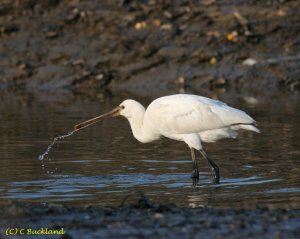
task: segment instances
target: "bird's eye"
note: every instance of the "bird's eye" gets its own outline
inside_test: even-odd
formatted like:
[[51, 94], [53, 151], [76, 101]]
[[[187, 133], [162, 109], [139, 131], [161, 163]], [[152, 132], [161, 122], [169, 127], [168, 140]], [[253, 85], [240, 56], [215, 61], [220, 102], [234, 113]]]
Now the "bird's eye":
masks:
[[121, 105], [121, 109], [125, 109], [125, 106], [123, 105]]

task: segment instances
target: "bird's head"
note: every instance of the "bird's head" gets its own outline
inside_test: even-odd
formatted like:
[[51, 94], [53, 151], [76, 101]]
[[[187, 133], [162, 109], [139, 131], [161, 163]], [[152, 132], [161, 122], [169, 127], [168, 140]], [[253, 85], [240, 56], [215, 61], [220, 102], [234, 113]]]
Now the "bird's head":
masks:
[[143, 115], [145, 111], [144, 107], [138, 102], [134, 100], [127, 99], [114, 109], [106, 113], [96, 117], [75, 125], [75, 130], [78, 130], [84, 127], [86, 127], [97, 122], [103, 121], [105, 119], [118, 116], [120, 115], [125, 117], [129, 119], [135, 116]]
[[119, 113], [119, 115], [126, 117], [128, 119], [142, 115], [144, 115], [145, 109], [140, 103], [134, 100], [128, 99], [124, 101], [119, 105], [120, 110]]

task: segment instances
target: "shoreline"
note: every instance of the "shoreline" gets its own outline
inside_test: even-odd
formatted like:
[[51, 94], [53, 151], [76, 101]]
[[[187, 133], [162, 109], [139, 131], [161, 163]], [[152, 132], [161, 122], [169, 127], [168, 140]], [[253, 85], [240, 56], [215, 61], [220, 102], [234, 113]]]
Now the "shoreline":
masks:
[[[6, 205], [0, 205], [0, 211], [3, 216], [1, 220], [2, 229], [1, 230], [3, 236], [6, 228], [12, 228], [38, 230], [60, 230], [65, 233], [62, 235], [57, 235], [53, 238], [89, 238], [93, 237], [108, 238], [170, 238], [243, 238], [299, 238], [300, 232], [300, 209], [272, 209], [265, 207], [258, 207], [255, 209], [238, 209], [190, 208], [181, 208], [171, 204], [166, 205], [151, 202], [143, 195], [137, 203], [126, 206], [116, 207], [108, 207], [86, 206], [81, 207], [67, 206], [56, 204], [43, 204], [17, 203], [11, 202]], [[45, 233], [39, 238], [45, 238]], [[41, 235], [35, 235], [36, 239]], [[9, 238], [17, 238], [17, 236]]]

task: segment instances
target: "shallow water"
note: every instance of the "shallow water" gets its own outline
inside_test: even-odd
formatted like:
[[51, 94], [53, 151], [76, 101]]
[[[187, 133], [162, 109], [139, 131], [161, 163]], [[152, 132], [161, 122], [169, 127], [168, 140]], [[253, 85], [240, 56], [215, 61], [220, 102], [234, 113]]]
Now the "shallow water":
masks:
[[[221, 184], [212, 184], [212, 174], [206, 163], [199, 154], [200, 179], [194, 186], [190, 175], [192, 167], [189, 150], [185, 144], [166, 139], [148, 144], [141, 144], [133, 138], [127, 121], [123, 118], [108, 120], [79, 131], [55, 145], [44, 160], [38, 160], [39, 155], [45, 151], [55, 136], [63, 135], [71, 131], [75, 124], [112, 109], [125, 97], [102, 97], [90, 99], [70, 96], [64, 98], [52, 97], [52, 100], [31, 95], [21, 95], [1, 94], [0, 123], [2, 127], [0, 138], [1, 167], [0, 184], [0, 192], [1, 200], [10, 200], [62, 203], [81, 205], [92, 204], [105, 206], [131, 202], [142, 193], [152, 200], [163, 203], [174, 203], [179, 206], [196, 207], [210, 206], [215, 207], [254, 207], [258, 205], [267, 205], [271, 207], [300, 207], [300, 144], [300, 132], [299, 127], [300, 105], [298, 96], [283, 95], [269, 100], [261, 99], [254, 105], [248, 104], [239, 98], [222, 98], [228, 103], [247, 112], [257, 120], [261, 133], [241, 132], [237, 140], [222, 140], [217, 143], [204, 145], [206, 151], [220, 167], [221, 177]], [[152, 99], [142, 99], [146, 105]]]

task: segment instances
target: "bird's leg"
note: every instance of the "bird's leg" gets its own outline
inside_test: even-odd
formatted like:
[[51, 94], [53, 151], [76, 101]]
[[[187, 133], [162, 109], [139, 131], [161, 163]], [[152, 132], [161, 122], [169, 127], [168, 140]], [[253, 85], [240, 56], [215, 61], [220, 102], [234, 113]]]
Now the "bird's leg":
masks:
[[192, 178], [192, 186], [195, 187], [198, 185], [199, 178]]
[[194, 150], [195, 149], [191, 148], [191, 152], [193, 167], [193, 171], [191, 177], [193, 178], [197, 178], [198, 180], [199, 176], [199, 172], [197, 163], [197, 159], [196, 159]]
[[200, 152], [205, 159], [206, 159], [210, 166], [212, 171], [214, 172], [214, 181], [215, 183], [219, 183], [220, 176], [219, 172], [219, 168], [212, 159], [211, 160], [203, 149], [200, 149]]

